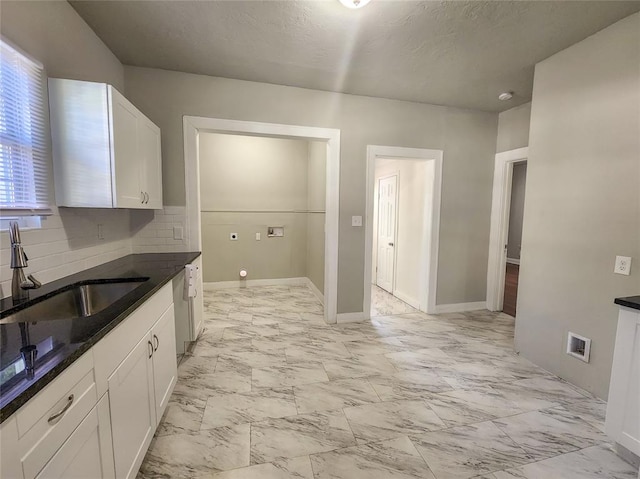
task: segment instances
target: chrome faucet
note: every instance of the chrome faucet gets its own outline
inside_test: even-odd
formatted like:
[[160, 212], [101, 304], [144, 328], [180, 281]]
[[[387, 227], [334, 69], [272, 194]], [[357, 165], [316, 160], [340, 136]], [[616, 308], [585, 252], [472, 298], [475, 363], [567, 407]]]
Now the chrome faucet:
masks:
[[41, 288], [41, 283], [31, 274], [26, 277], [23, 270], [28, 264], [28, 258], [21, 245], [21, 241], [19, 227], [17, 222], [11, 222], [9, 229], [9, 233], [11, 245], [11, 264], [10, 266], [13, 270], [12, 283], [11, 287], [12, 293], [12, 298], [14, 302], [20, 302], [28, 299], [28, 290], [33, 289]]

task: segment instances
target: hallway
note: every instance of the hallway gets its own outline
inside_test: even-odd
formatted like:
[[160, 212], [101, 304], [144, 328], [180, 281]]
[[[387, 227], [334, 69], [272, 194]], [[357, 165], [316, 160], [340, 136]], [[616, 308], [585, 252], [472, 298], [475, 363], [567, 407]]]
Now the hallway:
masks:
[[616, 456], [602, 431], [606, 404], [512, 353], [514, 320], [506, 315], [484, 311], [432, 316], [419, 313], [378, 317], [367, 322], [336, 326], [324, 324], [321, 305], [306, 287], [275, 286], [205, 292], [206, 329], [192, 353], [179, 367], [179, 382], [140, 471], [139, 478], [174, 477], [205, 477], [217, 479], [355, 479], [359, 478], [410, 479], [483, 477], [492, 479], [525, 478], [635, 479], [637, 472]]

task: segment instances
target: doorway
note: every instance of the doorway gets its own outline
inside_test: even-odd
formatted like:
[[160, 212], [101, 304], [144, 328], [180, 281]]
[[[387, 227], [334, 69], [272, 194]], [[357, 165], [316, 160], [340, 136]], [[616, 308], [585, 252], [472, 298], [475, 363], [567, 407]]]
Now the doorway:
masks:
[[511, 178], [511, 189], [508, 228], [506, 250], [507, 254], [505, 274], [505, 284], [503, 298], [503, 313], [516, 317], [516, 311], [520, 261], [525, 192], [526, 186], [526, 181], [527, 161], [514, 162]]
[[[363, 310], [366, 317], [383, 312], [388, 305], [393, 315], [416, 311], [435, 312], [437, 261], [439, 230], [441, 178], [442, 172], [442, 150], [433, 150], [369, 145], [367, 149], [367, 191], [365, 255], [364, 296]], [[385, 309], [373, 308], [375, 302], [371, 298], [385, 302]]]
[[202, 251], [202, 226], [201, 217], [199, 140], [199, 133], [217, 133], [231, 135], [240, 135], [323, 142], [326, 146], [326, 174], [324, 244], [324, 314], [326, 323], [337, 323], [337, 293], [339, 194], [340, 140], [340, 130], [332, 129], [265, 123], [187, 116], [183, 117], [184, 141], [186, 205], [187, 214], [186, 225], [186, 239], [191, 251]]
[[521, 245], [528, 151], [527, 147], [496, 154], [495, 160], [491, 220], [490, 244], [487, 281], [487, 308], [492, 311], [501, 311], [515, 317], [517, 312], [517, 294], [520, 269]]
[[377, 209], [377, 240], [376, 285], [392, 295], [394, 291], [395, 267], [395, 251], [397, 219], [396, 209], [397, 205], [398, 185], [398, 174], [377, 179], [378, 202]]

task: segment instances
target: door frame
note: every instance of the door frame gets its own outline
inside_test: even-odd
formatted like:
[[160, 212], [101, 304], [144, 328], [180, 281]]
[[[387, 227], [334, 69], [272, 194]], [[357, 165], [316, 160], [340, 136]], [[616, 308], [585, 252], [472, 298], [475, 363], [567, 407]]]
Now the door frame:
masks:
[[[434, 161], [433, 198], [425, 198], [425, 202], [431, 200], [431, 209], [425, 208], [425, 217], [423, 223], [422, 255], [420, 259], [421, 270], [420, 285], [420, 310], [429, 313], [436, 313], [436, 298], [441, 200], [443, 151], [441, 150], [387, 146], [367, 145], [366, 188], [365, 254], [364, 273], [364, 288], [363, 311], [365, 319], [370, 319], [371, 303], [373, 224], [373, 210], [375, 179], [375, 162], [376, 158], [397, 159], [414, 159]], [[428, 213], [431, 212], [431, 235], [426, 235]]]
[[190, 116], [184, 115], [183, 120], [186, 200], [186, 242], [192, 251], [202, 251], [201, 220], [199, 151], [198, 136], [200, 132], [242, 135], [317, 141], [324, 141], [327, 145], [326, 174], [325, 237], [324, 298], [324, 314], [326, 323], [337, 323], [338, 246], [339, 220], [340, 129], [335, 129], [246, 121]]
[[[375, 183], [378, 182], [378, 192], [379, 190], [379, 182], [384, 179], [387, 179], [391, 177], [396, 177], [396, 187], [395, 191], [396, 201], [396, 208], [394, 232], [394, 268], [392, 280], [391, 291], [392, 296], [395, 292], [396, 276], [397, 248], [396, 250], [399, 220], [398, 210], [399, 200], [400, 171], [394, 171], [396, 172], [387, 174], [378, 178], [374, 178], [374, 194], [375, 192]], [[375, 216], [375, 224], [378, 230], [376, 234], [379, 232], [379, 215], [380, 211], [379, 206], [379, 199], [374, 198], [374, 206], [377, 206], [377, 210], [374, 210], [374, 215], [372, 215], [372, 223]], [[376, 266], [378, 263], [378, 253], [376, 250]], [[377, 282], [378, 276], [376, 271], [375, 275], [376, 281], [375, 283], [377, 287]], [[376, 245], [379, 246], [379, 237]], [[372, 285], [373, 281], [373, 270], [372, 273]], [[372, 257], [374, 251], [372, 247]]]
[[513, 167], [515, 163], [527, 161], [529, 156], [528, 147], [524, 147], [495, 154], [495, 158], [492, 201], [489, 249], [487, 276], [487, 308], [491, 311], [501, 311], [503, 306], [506, 270], [506, 254], [505, 245], [507, 244], [509, 221]]

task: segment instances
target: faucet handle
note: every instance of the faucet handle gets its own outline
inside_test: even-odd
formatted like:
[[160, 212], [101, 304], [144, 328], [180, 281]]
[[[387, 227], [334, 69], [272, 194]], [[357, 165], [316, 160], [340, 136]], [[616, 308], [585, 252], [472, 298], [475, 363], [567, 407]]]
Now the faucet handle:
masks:
[[26, 277], [33, 283], [33, 289], [36, 289], [41, 287], [42, 285], [42, 283], [37, 280], [33, 275], [34, 274], [30, 274]]
[[28, 275], [26, 280], [20, 283], [20, 287], [22, 290], [37, 289], [41, 287], [42, 283], [37, 280], [31, 273], [30, 275]]

